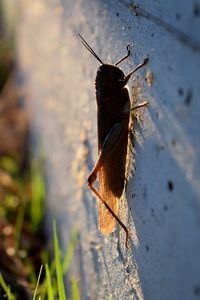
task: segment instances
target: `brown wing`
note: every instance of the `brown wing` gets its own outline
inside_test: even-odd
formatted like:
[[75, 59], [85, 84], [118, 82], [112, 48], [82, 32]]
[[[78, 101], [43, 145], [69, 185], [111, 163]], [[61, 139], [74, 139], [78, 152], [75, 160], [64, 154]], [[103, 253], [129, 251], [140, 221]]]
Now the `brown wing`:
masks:
[[[107, 135], [112, 127], [118, 122], [122, 122], [124, 127], [123, 133], [122, 133], [116, 146], [107, 156], [103, 166], [99, 169], [99, 191], [101, 195], [117, 216], [118, 212], [119, 199], [122, 194], [124, 186], [125, 176], [126, 159], [128, 139], [128, 133], [129, 115], [124, 116], [123, 112], [123, 108], [126, 103], [130, 106], [130, 101], [129, 94], [127, 88], [123, 88], [119, 94], [114, 95], [110, 98], [104, 99], [97, 99], [98, 107], [98, 147], [100, 151]], [[111, 233], [114, 229], [116, 223], [115, 219], [105, 207], [100, 200], [99, 203], [99, 217], [100, 229], [102, 233], [107, 234]]]

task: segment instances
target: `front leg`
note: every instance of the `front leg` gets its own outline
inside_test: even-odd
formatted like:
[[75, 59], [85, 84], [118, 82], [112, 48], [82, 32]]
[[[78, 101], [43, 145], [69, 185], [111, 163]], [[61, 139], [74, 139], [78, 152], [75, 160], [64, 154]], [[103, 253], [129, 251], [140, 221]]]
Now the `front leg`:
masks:
[[88, 186], [92, 191], [104, 205], [108, 210], [110, 213], [120, 225], [122, 227], [126, 234], [126, 247], [128, 247], [128, 245], [129, 233], [127, 228], [109, 206], [106, 202], [106, 201], [94, 187], [93, 185], [96, 180], [99, 170], [104, 164], [107, 158], [110, 154], [117, 146], [120, 140], [120, 137], [123, 135], [124, 127], [122, 123], [116, 123], [111, 129], [106, 137], [96, 163], [91, 173], [88, 178], [87, 183], [88, 181]]

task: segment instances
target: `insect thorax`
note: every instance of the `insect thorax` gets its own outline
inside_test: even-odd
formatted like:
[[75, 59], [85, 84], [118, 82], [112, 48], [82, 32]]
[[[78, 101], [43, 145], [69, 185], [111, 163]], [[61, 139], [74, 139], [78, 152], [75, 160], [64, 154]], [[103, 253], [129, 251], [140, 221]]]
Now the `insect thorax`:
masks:
[[124, 87], [124, 82], [125, 76], [122, 70], [117, 67], [117, 66], [110, 64], [103, 64], [98, 68], [95, 83], [97, 92], [99, 90], [106, 93], [109, 92], [113, 92]]

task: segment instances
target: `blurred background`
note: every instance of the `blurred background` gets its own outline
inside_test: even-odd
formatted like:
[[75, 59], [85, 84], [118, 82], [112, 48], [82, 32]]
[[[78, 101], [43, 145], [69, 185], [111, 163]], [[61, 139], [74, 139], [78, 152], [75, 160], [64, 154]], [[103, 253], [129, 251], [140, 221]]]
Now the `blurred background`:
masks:
[[[17, 55], [17, 39], [16, 32], [20, 15], [20, 3], [12, 0], [5, 1], [1, 0], [0, 3], [0, 299], [33, 299], [33, 295], [37, 283], [37, 279], [42, 263], [47, 262], [49, 255], [49, 250], [46, 250], [46, 244], [42, 227], [44, 211], [43, 206], [43, 201], [45, 197], [45, 187], [42, 162], [42, 156], [33, 158], [29, 148], [30, 142], [30, 121], [27, 106], [27, 88], [25, 82], [20, 74]], [[45, 260], [42, 259], [42, 255], [46, 256]], [[46, 291], [42, 293], [45, 298]]]

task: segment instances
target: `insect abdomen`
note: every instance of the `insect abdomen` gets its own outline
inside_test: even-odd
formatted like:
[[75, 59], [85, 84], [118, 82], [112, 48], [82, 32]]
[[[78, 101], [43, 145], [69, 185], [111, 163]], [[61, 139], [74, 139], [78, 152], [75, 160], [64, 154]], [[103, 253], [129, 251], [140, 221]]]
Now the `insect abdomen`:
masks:
[[[117, 92], [109, 96], [111, 97], [103, 98], [99, 99], [97, 92], [98, 114], [98, 148], [100, 152], [102, 147], [102, 146], [111, 128], [117, 123], [123, 123], [123, 129], [118, 141], [116, 145], [110, 153], [108, 154], [103, 166], [99, 169], [99, 189], [100, 193], [114, 213], [118, 216], [118, 203], [123, 191], [125, 179], [126, 157], [127, 153], [128, 137], [129, 114], [124, 115], [123, 108], [126, 104], [128, 108], [130, 105], [130, 100], [128, 91], [126, 87]], [[113, 217], [101, 202], [99, 200], [100, 220], [100, 228], [103, 233], [109, 233], [113, 231], [116, 223], [116, 221]]]

